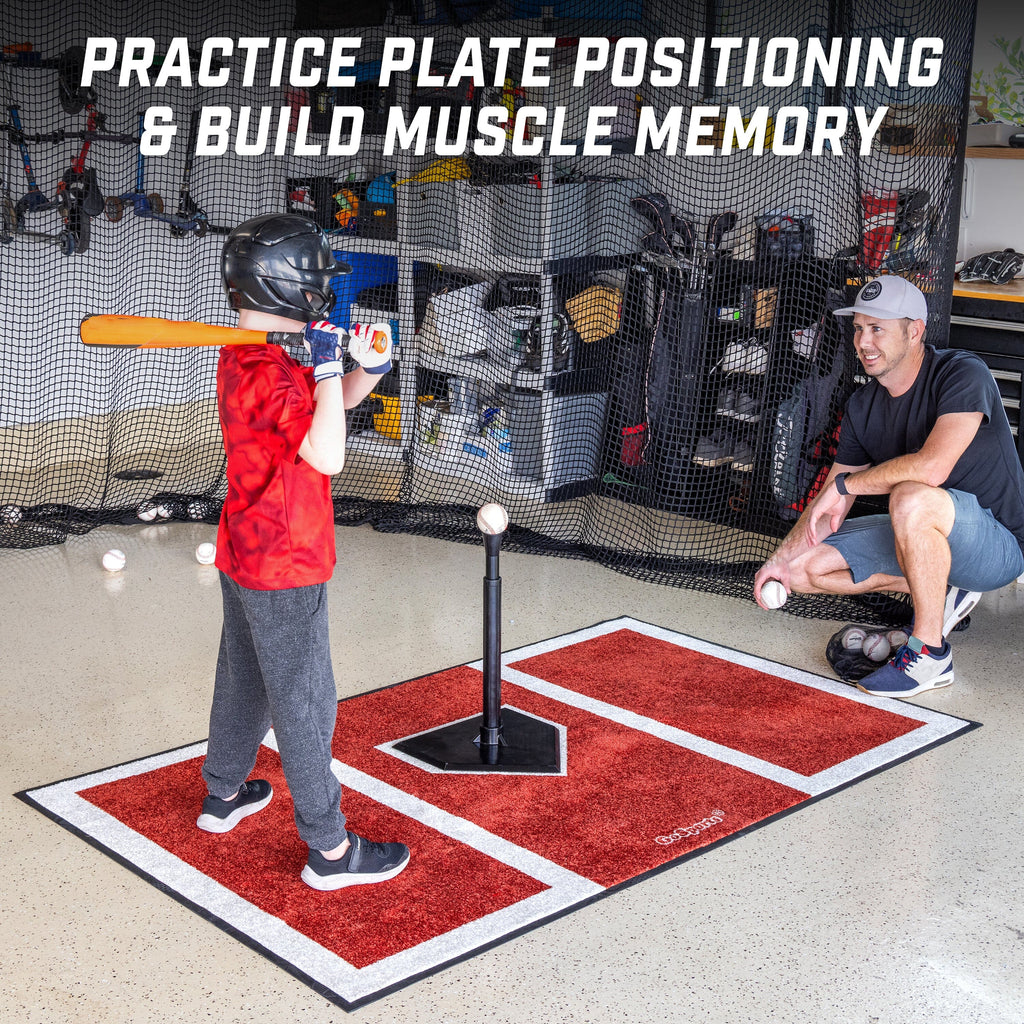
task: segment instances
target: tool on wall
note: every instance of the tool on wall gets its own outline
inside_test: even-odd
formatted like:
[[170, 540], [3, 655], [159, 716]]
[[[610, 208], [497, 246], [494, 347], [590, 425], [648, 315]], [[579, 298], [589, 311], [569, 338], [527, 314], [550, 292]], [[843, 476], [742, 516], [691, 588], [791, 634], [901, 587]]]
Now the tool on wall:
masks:
[[96, 109], [94, 96], [90, 95], [85, 106], [87, 117], [86, 131], [79, 151], [59, 181], [55, 195], [55, 202], [63, 223], [63, 229], [59, 236], [60, 245], [66, 255], [79, 254], [87, 250], [90, 239], [90, 219], [103, 212], [105, 201], [97, 181], [95, 169], [86, 167], [85, 162], [95, 133], [104, 127], [104, 117]]
[[179, 192], [179, 200], [176, 214], [177, 220], [170, 223], [170, 233], [175, 237], [181, 237], [192, 230], [198, 238], [205, 235], [209, 227], [206, 213], [198, 207], [191, 195], [191, 182], [194, 160], [196, 153], [200, 112], [197, 108], [191, 114], [185, 162]]
[[25, 214], [40, 212], [54, 208], [55, 201], [48, 198], [39, 187], [36, 181], [21, 119], [19, 109], [16, 105], [11, 104], [8, 109], [28, 185], [28, 191], [17, 201], [15, 209], [17, 223], [19, 231]]
[[[139, 144], [136, 157], [135, 187], [133, 191], [107, 197], [105, 204], [105, 214], [108, 220], [115, 222], [121, 221], [126, 209], [131, 208], [137, 217], [155, 220], [172, 225], [172, 232], [175, 227], [182, 233], [189, 231], [199, 236], [206, 233], [207, 223], [205, 215], [197, 207], [195, 216], [166, 213], [163, 200], [159, 193], [145, 191], [145, 158]], [[183, 179], [179, 206], [184, 209], [190, 204], [195, 207], [188, 192], [188, 178], [191, 173], [191, 160], [187, 164], [187, 174]], [[140, 113], [138, 119], [138, 130], [140, 143], [144, 127], [144, 114]]]

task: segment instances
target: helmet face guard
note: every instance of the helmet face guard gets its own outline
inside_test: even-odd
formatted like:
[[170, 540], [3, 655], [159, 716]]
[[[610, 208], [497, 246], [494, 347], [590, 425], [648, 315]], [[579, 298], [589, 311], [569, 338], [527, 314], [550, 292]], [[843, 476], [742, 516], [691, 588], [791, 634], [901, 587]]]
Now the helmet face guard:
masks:
[[231, 308], [253, 310], [304, 322], [327, 316], [336, 298], [330, 283], [333, 277], [352, 272], [350, 266], [335, 259], [326, 236], [312, 220], [299, 214], [268, 214], [248, 220], [232, 230], [223, 247], [221, 262], [222, 277]]

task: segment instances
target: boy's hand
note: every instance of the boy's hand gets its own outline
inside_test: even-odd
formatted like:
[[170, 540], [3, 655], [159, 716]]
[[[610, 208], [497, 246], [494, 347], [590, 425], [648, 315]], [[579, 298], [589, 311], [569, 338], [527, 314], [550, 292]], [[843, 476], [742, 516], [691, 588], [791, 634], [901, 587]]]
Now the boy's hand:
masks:
[[333, 324], [327, 321], [314, 321], [306, 325], [304, 332], [304, 342], [312, 357], [314, 379], [318, 382], [333, 376], [343, 377], [344, 373], [342, 358], [347, 335]]
[[392, 368], [391, 358], [392, 340], [390, 323], [377, 323], [371, 324], [357, 323], [352, 325], [348, 349], [349, 355], [367, 372], [373, 374], [384, 374]]

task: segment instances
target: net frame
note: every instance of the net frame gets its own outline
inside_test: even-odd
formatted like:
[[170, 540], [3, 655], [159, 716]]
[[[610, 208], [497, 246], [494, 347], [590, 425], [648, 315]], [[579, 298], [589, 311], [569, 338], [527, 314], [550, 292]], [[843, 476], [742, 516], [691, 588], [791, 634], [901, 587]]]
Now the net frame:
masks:
[[[592, 560], [650, 582], [749, 598], [751, 579], [807, 499], [785, 491], [795, 443], [809, 487], [827, 464], [840, 403], [859, 378], [848, 340], [828, 311], [878, 271], [909, 275], [929, 294], [928, 340], [947, 343], [974, 14], [936, 3], [679, 4], [668, 0], [441, 2], [379, 5], [386, 19], [357, 31], [315, 5], [179, 4], [173, 14], [141, 3], [113, 11], [81, 1], [14, 11], [4, 38], [0, 80], [5, 109], [4, 210], [28, 196], [18, 146], [26, 146], [45, 206], [28, 210], [0, 251], [5, 355], [0, 383], [0, 545], [32, 548], [102, 524], [171, 519], [216, 522], [226, 487], [214, 395], [215, 349], [101, 352], [79, 344], [77, 326], [88, 313], [115, 312], [231, 325], [216, 269], [225, 231], [251, 215], [290, 209], [315, 217], [358, 266], [331, 318], [391, 320], [398, 334], [398, 368], [350, 418], [347, 467], [332, 483], [337, 522], [476, 543], [475, 509], [498, 500], [510, 510], [508, 549]], [[523, 86], [522, 53], [510, 55], [508, 82], [472, 89], [399, 80], [381, 90], [372, 75], [388, 38], [434, 39], [432, 71], [443, 76], [469, 37], [487, 39], [514, 31], [525, 39], [684, 39], [798, 39], [943, 39], [942, 78], [926, 88], [885, 80], [884, 59], [874, 84], [748, 85], [744, 62], [720, 76], [708, 61], [690, 86], [610, 85], [603, 74], [572, 87], [573, 48], [555, 47], [551, 85]], [[218, 87], [120, 85], [115, 71], [96, 74], [92, 124], [66, 74], [69, 55], [91, 37], [144, 37], [165, 53], [175, 38], [332, 38], [360, 35], [356, 85], [344, 90], [287, 88], [262, 64], [251, 86], [240, 85], [240, 56], [224, 58], [230, 82]], [[429, 106], [431, 127], [450, 109], [539, 108], [547, 115], [531, 137], [550, 146], [555, 110], [564, 109], [562, 139], [578, 141], [593, 106], [615, 107], [609, 154], [489, 158], [436, 146], [383, 153], [386, 113], [397, 106], [407, 114]], [[231, 111], [289, 108], [285, 150], [295, 140], [302, 106], [312, 113], [304, 139], [325, 149], [334, 105], [364, 110], [365, 143], [350, 155], [194, 155], [188, 113], [213, 104]], [[802, 122], [783, 118], [765, 133], [794, 152], [758, 154], [740, 139], [728, 155], [670, 155], [662, 144], [635, 151], [636, 130], [645, 107], [654, 126], [697, 105], [725, 111], [705, 137], [712, 150], [758, 125], [758, 111], [844, 109], [851, 116], [841, 155], [801, 151]], [[84, 144], [108, 210], [88, 221], [89, 248], [75, 252], [75, 226], [54, 200]], [[900, 622], [906, 602], [876, 599], [794, 598], [786, 607], [800, 614]], [[842, 363], [819, 428], [795, 440], [782, 415], [806, 380], [826, 378], [836, 359]], [[178, 132], [166, 155], [138, 158], [139, 112], [159, 104], [174, 110]], [[860, 153], [852, 111], [889, 109], [868, 153]], [[652, 194], [668, 199], [668, 235], [635, 201]], [[396, 177], [394, 210], [375, 200], [371, 185], [389, 171]], [[715, 217], [730, 211], [737, 221], [713, 243]], [[617, 295], [622, 310], [610, 334], [607, 307]]]

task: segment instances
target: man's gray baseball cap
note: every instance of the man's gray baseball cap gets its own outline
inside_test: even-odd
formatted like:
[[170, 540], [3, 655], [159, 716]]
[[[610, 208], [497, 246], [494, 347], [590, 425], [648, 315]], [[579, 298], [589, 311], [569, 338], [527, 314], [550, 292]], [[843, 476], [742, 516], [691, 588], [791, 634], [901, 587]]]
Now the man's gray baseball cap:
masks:
[[850, 316], [859, 313], [881, 320], [892, 320], [905, 318], [927, 321], [928, 317], [927, 303], [924, 294], [912, 283], [898, 276], [884, 276], [870, 281], [859, 290], [853, 305], [833, 311], [835, 316]]

